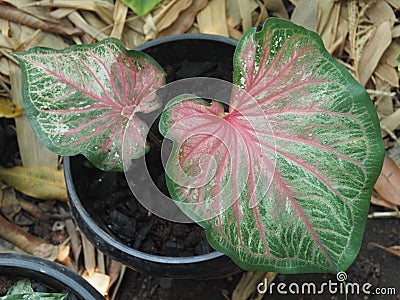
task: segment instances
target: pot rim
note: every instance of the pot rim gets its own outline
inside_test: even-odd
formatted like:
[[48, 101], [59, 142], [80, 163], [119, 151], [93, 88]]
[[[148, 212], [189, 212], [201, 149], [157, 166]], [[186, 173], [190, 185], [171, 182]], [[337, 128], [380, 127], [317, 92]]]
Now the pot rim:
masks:
[[[99, 292], [77, 273], [61, 264], [32, 255], [15, 253], [0, 253], [0, 274], [4, 274], [4, 270], [10, 270], [9, 274], [13, 275], [17, 274], [28, 278], [45, 281], [43, 283], [51, 285], [51, 283], [43, 280], [43, 278], [55, 281], [61, 286], [65, 287], [83, 300], [96, 300], [105, 299]], [[20, 274], [16, 272], [16, 268], [23, 270]], [[35, 274], [38, 276], [35, 278]]]

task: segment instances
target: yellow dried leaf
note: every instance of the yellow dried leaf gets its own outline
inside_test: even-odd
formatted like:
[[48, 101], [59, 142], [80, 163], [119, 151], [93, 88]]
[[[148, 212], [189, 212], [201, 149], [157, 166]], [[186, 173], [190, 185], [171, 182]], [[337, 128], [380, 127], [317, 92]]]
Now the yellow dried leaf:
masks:
[[7, 169], [7, 168], [0, 167], [0, 180], [6, 183], [22, 193], [35, 198], [46, 199], [54, 199], [62, 201], [66, 201], [68, 200], [66, 189], [64, 175], [62, 171], [53, 169], [48, 167], [15, 167]]
[[14, 118], [17, 117], [22, 114], [23, 110], [22, 106], [15, 104], [9, 100], [8, 99], [0, 98], [0, 117], [10, 118]]
[[197, 14], [197, 21], [200, 33], [213, 34], [227, 36], [229, 36], [228, 28], [226, 20], [226, 11], [225, 0], [214, 0], [209, 2], [207, 6]]

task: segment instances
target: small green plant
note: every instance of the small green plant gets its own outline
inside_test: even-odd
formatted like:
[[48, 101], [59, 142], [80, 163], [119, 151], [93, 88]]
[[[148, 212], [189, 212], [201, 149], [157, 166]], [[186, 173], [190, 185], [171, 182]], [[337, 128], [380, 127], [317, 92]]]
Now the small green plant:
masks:
[[0, 300], [61, 300], [65, 299], [68, 295], [64, 293], [51, 293], [35, 292], [32, 288], [31, 283], [29, 279], [23, 279], [16, 282], [8, 291], [6, 295], [0, 298]]
[[[189, 216], [205, 228], [208, 240], [214, 248], [228, 254], [241, 268], [286, 273], [346, 271], [357, 255], [364, 232], [372, 188], [381, 170], [384, 152], [377, 115], [368, 94], [345, 69], [330, 56], [318, 35], [288, 21], [269, 18], [259, 33], [253, 28], [246, 32], [239, 42], [234, 57], [233, 89], [228, 111], [217, 101], [208, 102], [192, 95], [181, 95], [169, 102], [163, 110], [159, 127], [162, 134], [175, 142], [166, 169], [168, 190], [177, 204]], [[149, 128], [139, 116], [162, 107], [154, 92], [164, 84], [164, 72], [153, 59], [140, 52], [126, 50], [119, 40], [107, 39], [93, 45], [81, 45], [62, 50], [36, 48], [15, 55], [23, 70], [23, 94], [25, 110], [34, 130], [43, 144], [60, 155], [84, 154], [93, 164], [104, 170], [122, 170], [125, 162], [143, 156], [147, 150], [146, 138]], [[122, 154], [122, 143], [129, 145], [127, 153]], [[194, 204], [195, 209], [187, 209], [187, 204]]]

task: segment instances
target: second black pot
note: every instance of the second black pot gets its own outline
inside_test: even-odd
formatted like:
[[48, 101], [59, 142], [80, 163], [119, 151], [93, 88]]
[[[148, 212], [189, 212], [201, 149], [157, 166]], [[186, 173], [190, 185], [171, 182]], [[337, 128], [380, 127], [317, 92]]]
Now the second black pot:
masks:
[[0, 253], [0, 275], [14, 277], [22, 277], [41, 282], [58, 293], [68, 293], [67, 300], [104, 300], [105, 298], [77, 273], [60, 264], [34, 256], [29, 255], [6, 253]]

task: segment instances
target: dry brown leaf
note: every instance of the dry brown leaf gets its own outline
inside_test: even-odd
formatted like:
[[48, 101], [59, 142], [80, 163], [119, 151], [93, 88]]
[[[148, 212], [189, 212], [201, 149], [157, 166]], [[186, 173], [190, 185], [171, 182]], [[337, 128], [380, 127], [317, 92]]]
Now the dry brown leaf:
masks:
[[383, 54], [392, 42], [391, 26], [389, 20], [378, 24], [374, 33], [369, 40], [364, 49], [362, 53], [359, 61], [357, 70], [358, 78], [360, 82], [363, 86], [367, 83], [378, 64]]
[[293, 13], [291, 17], [291, 21], [308, 29], [314, 31], [316, 31], [317, 27], [319, 8], [319, 1], [307, 0], [300, 0], [293, 12]]
[[375, 184], [374, 188], [384, 200], [385, 200], [396, 205], [400, 205], [400, 169], [394, 161], [386, 154], [383, 164], [382, 170], [380, 176]]
[[[389, 130], [393, 131], [400, 128], [400, 109], [398, 109], [392, 114], [386, 117], [381, 120], [381, 125]], [[383, 136], [386, 136], [387, 134], [388, 133], [384, 133]]]
[[266, 1], [266, 6], [271, 14], [279, 18], [288, 20], [289, 18], [289, 16], [286, 8], [282, 1], [283, 0], [268, 0], [270, 1]]
[[31, 7], [33, 0], [2, 0], [1, 2], [6, 3], [12, 6], [17, 8], [21, 11], [31, 15], [44, 21], [53, 23], [57, 20], [55, 20], [50, 16], [49, 16], [47, 8], [41, 7]]
[[113, 30], [112, 26], [108, 25], [102, 20], [94, 13], [89, 11], [80, 11], [80, 13], [87, 23], [98, 30], [98, 32], [102, 32], [107, 35], [107, 36], [111, 34], [112, 28]]
[[[110, 287], [114, 284], [113, 280], [115, 280], [115, 277], [118, 276], [118, 280], [113, 289], [113, 293], [111, 296], [111, 300], [116, 299], [118, 292], [120, 287], [126, 270], [126, 266], [121, 264], [120, 263], [113, 260], [111, 260], [110, 268], [109, 272], [110, 280]], [[120, 270], [118, 274], [114, 274], [119, 267], [120, 265]], [[114, 266], [115, 264], [115, 268]]]
[[114, 260], [111, 260], [110, 263], [108, 270], [108, 274], [110, 278], [110, 287], [116, 282], [117, 282], [121, 275], [122, 268], [123, 266], [121, 263]]
[[201, 10], [207, 5], [209, 0], [193, 0], [192, 5], [181, 13], [176, 21], [169, 27], [162, 31], [157, 34], [157, 38], [170, 35], [177, 34], [181, 34], [186, 32], [193, 24], [196, 17], [197, 13]]
[[377, 94], [375, 105], [379, 116], [387, 116], [393, 113], [393, 104], [392, 99], [391, 95], [390, 97], [391, 87], [381, 79], [380, 78], [376, 78], [376, 91], [380, 92], [380, 94]]
[[53, 245], [49, 243], [42, 243], [36, 246], [34, 252], [31, 254], [53, 261], [58, 260], [58, 259], [60, 255], [60, 251], [62, 251], [61, 256], [62, 260], [66, 259], [65, 258], [65, 249], [69, 254], [69, 248], [67, 245], [66, 247]]
[[372, 0], [362, 1], [364, 2], [359, 2], [355, 0], [351, 0], [343, 3], [345, 8], [341, 11], [342, 18], [348, 19], [349, 29], [349, 48], [347, 51], [353, 61], [353, 65], [355, 73], [356, 78], [359, 79], [359, 73], [358, 75], [359, 66], [359, 62], [362, 54], [366, 45], [370, 38], [376, 30], [376, 25], [366, 21], [365, 12], [372, 3]]
[[82, 17], [78, 11], [76, 11], [68, 15], [68, 19], [76, 26], [80, 28], [85, 32], [95, 39], [100, 40], [107, 38], [108, 36], [101, 31], [87, 23], [83, 17]]
[[125, 4], [120, 1], [122, 0], [116, 0], [115, 4], [113, 17], [114, 19], [114, 24], [113, 29], [110, 35], [111, 37], [115, 37], [116, 38], [121, 39], [124, 28], [127, 15], [128, 11], [128, 7]]
[[101, 251], [97, 249], [97, 272], [105, 274], [106, 273], [105, 262], [105, 256]]
[[125, 24], [128, 27], [136, 32], [144, 35], [143, 27], [144, 25], [144, 19], [139, 16], [135, 15], [132, 13], [128, 11], [128, 17]]
[[265, 277], [267, 273], [265, 272], [252, 271], [248, 271], [244, 273], [243, 274], [239, 282], [235, 288], [232, 295], [232, 300], [240, 300], [247, 299], [257, 290], [257, 286]]
[[15, 215], [21, 211], [21, 206], [18, 199], [17, 198], [14, 189], [10, 188], [6, 188], [4, 191], [0, 189], [0, 209], [2, 213], [8, 220], [12, 221]]
[[22, 106], [15, 104], [9, 100], [4, 98], [0, 98], [0, 119], [1, 117], [10, 118], [14, 118], [19, 116], [23, 113], [23, 109]]
[[366, 11], [366, 15], [369, 19], [371, 21], [376, 24], [378, 24], [385, 21], [389, 21], [392, 28], [396, 19], [396, 17], [393, 10], [390, 6], [386, 1], [376, 1], [376, 2], [372, 4], [370, 8]]
[[[246, 0], [237, 0], [238, 5], [240, 14], [242, 21], [242, 27], [243, 33], [252, 27], [252, 13], [253, 9], [252, 9], [250, 1]], [[226, 17], [221, 20], [225, 21]], [[225, 7], [224, 10], [222, 11], [225, 11]], [[216, 0], [212, 0], [214, 1]]]
[[396, 25], [398, 26], [394, 26], [392, 30], [392, 38], [396, 38], [400, 37], [400, 25]]
[[42, 20], [20, 10], [9, 6], [0, 4], [0, 18], [1, 18], [17, 23], [26, 25], [32, 28], [39, 29], [49, 32], [71, 36], [77, 35], [81, 35], [84, 33], [82, 29], [69, 26], [65, 24], [57, 23], [50, 23]]
[[17, 190], [29, 196], [42, 199], [54, 199], [64, 201], [68, 201], [63, 171], [57, 170], [47, 167], [15, 167], [7, 169], [0, 166], [0, 180], [15, 188]]
[[372, 242], [371, 241], [370, 245], [377, 247], [386, 251], [396, 256], [400, 257], [400, 246], [385, 247], [385, 246]]
[[186, 10], [191, 5], [193, 0], [172, 0], [156, 14], [152, 18], [148, 18], [145, 20], [151, 20], [152, 23], [148, 22], [144, 25], [144, 31], [147, 40], [155, 38], [157, 33], [167, 28], [173, 24], [177, 19], [182, 11]]
[[10, 74], [9, 63], [7, 58], [6, 57], [2, 57], [0, 60], [0, 73], [6, 76], [9, 76]]
[[78, 261], [81, 253], [82, 248], [82, 244], [81, 239], [76, 226], [72, 219], [66, 219], [65, 222], [66, 229], [70, 238], [70, 243], [73, 255], [75, 261]]
[[[58, 160], [58, 156], [49, 150], [40, 143], [34, 133], [26, 116], [24, 115], [15, 119], [16, 124], [18, 145], [23, 166], [41, 165], [56, 168]], [[10, 61], [9, 64], [11, 85], [12, 87], [12, 99], [14, 103], [22, 105], [22, 96], [21, 92], [22, 88], [22, 77], [20, 67]], [[18, 31], [16, 27], [12, 30], [17, 34], [19, 38], [23, 39], [25, 34], [33, 31], [26, 27], [24, 27], [30, 30], [22, 30]], [[63, 44], [58, 44], [59, 39], [49, 39], [49, 42], [53, 41], [52, 47], [56, 47]]]
[[381, 61], [386, 62], [386, 63], [394, 68], [397, 68], [398, 64], [397, 57], [399, 56], [400, 52], [400, 44], [396, 41], [393, 40], [389, 47], [387, 49], [382, 56]]
[[4, 217], [0, 215], [0, 237], [1, 237], [21, 249], [25, 252], [29, 254], [35, 255], [52, 260], [56, 259], [59, 251], [59, 247], [53, 245], [45, 242], [44, 240], [38, 237], [32, 235], [27, 232], [19, 227], [7, 221]]
[[122, 41], [123, 41], [127, 48], [132, 49], [146, 42], [145, 37], [145, 36], [129, 28], [125, 28], [124, 32], [123, 33]]
[[384, 200], [380, 195], [375, 192], [374, 191], [371, 197], [371, 203], [375, 205], [384, 207], [394, 211], [398, 210], [398, 207], [395, 205], [391, 203]]
[[387, 2], [397, 10], [400, 8], [400, 0], [386, 0]]
[[73, 8], [59, 8], [54, 10], [49, 13], [51, 17], [53, 17], [55, 19], [61, 19], [68, 16], [71, 13], [77, 10]]
[[82, 233], [81, 235], [81, 239], [83, 248], [83, 254], [85, 270], [87, 271], [89, 277], [93, 275], [95, 271], [96, 267], [96, 250], [94, 247]]
[[243, 34], [242, 32], [228, 25], [228, 27], [229, 37], [234, 38], [232, 39], [240, 40]]
[[378, 77], [383, 80], [387, 83], [392, 87], [399, 87], [399, 78], [397, 70], [393, 67], [389, 65], [381, 60], [375, 70], [374, 74]]
[[83, 278], [89, 282], [98, 292], [104, 296], [108, 294], [108, 289], [110, 285], [110, 277], [107, 275], [101, 273], [95, 272], [94, 272], [90, 275], [83, 275]]
[[[325, 0], [323, 1], [318, 1], [318, 17], [317, 28], [317, 32], [320, 33], [324, 32], [329, 23], [333, 18], [334, 21], [337, 17], [336, 16], [336, 12], [334, 15], [333, 10], [333, 9], [336, 3], [340, 1], [330, 0]], [[340, 8], [340, 3], [338, 3], [338, 4]]]
[[79, 9], [83, 10], [87, 10], [95, 12], [108, 24], [112, 24], [114, 22], [113, 17], [114, 5], [108, 1], [96, 0], [87, 1], [77, 0], [51, 0], [49, 1], [38, 1], [34, 2], [29, 5], [26, 5], [26, 7], [43, 7], [66, 8], [70, 8], [78, 10]]
[[326, 48], [332, 53], [336, 50], [334, 47], [335, 43], [339, 46], [347, 34], [348, 26], [346, 26], [346, 34], [343, 36], [343, 32], [339, 32], [339, 28], [343, 31], [339, 23], [340, 19], [341, 3], [340, 1], [327, 1], [329, 2], [322, 1], [320, 3], [320, 14], [317, 32], [320, 34]]
[[8, 38], [3, 35], [0, 35], [0, 46], [1, 48], [12, 49], [12, 45], [10, 43]]
[[228, 28], [226, 20], [226, 11], [225, 0], [214, 0], [209, 2], [207, 6], [197, 14], [197, 21], [200, 33], [221, 35], [228, 37], [229, 35]]
[[241, 16], [240, 14], [237, 0], [226, 0], [226, 17], [228, 26], [229, 28], [229, 26], [233, 28], [240, 24], [241, 20]]

